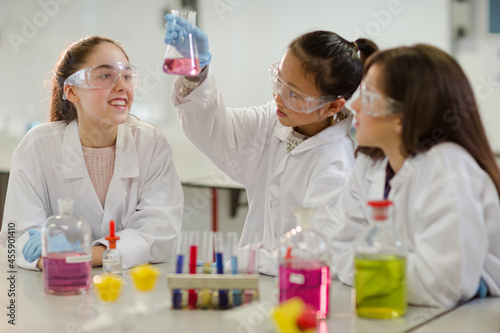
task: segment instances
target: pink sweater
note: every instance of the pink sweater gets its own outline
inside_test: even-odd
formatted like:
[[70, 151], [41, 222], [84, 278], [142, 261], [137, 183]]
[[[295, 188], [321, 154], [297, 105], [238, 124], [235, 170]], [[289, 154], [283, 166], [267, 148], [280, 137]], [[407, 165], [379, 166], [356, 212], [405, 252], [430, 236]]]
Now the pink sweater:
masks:
[[115, 145], [110, 147], [100, 148], [91, 148], [82, 146], [85, 161], [88, 172], [100, 202], [103, 207], [110, 182], [113, 174], [115, 162]]

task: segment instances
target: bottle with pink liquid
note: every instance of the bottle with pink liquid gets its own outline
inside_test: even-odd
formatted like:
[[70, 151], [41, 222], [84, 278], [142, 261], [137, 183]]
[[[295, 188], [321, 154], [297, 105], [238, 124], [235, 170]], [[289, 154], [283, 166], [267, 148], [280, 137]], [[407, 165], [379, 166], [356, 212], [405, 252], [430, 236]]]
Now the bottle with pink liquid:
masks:
[[186, 10], [172, 10], [171, 12], [174, 18], [173, 25], [178, 25], [180, 28], [179, 34], [180, 36], [175, 45], [167, 45], [163, 67], [165, 73], [170, 74], [188, 76], [196, 76], [200, 74], [201, 69], [197, 44], [192, 32], [196, 24], [196, 11]]
[[328, 244], [323, 235], [311, 228], [310, 223], [314, 210], [312, 208], [296, 207], [293, 209], [297, 222], [297, 227], [286, 233], [281, 239], [279, 251], [279, 301], [282, 302], [293, 297], [299, 297], [307, 304], [313, 306], [316, 310], [316, 315], [318, 319], [325, 319], [328, 315], [329, 303], [329, 288], [330, 278], [329, 274], [330, 260], [330, 253]]
[[91, 228], [87, 221], [81, 217], [73, 214], [73, 199], [70, 198], [58, 199], [59, 213], [48, 218], [41, 231], [42, 235], [42, 252], [45, 292], [49, 294], [64, 295], [73, 295], [86, 293], [90, 289], [91, 281]]

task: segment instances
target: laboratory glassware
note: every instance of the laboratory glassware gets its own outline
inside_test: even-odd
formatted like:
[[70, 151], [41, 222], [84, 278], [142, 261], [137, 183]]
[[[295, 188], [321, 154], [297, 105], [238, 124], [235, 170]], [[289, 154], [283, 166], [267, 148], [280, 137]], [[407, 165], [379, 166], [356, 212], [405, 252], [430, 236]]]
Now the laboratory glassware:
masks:
[[355, 274], [356, 310], [358, 315], [365, 318], [386, 319], [398, 318], [404, 315], [406, 310], [406, 256], [404, 247], [396, 228], [391, 222], [391, 212], [392, 202], [387, 200], [369, 201], [368, 205], [371, 210], [371, 224], [357, 239], [355, 243]]
[[[238, 265], [238, 236], [236, 232], [228, 232], [228, 243], [231, 259], [231, 274], [239, 274]], [[232, 290], [233, 300], [233, 305], [236, 306], [242, 305], [243, 300], [242, 297], [242, 290], [236, 289]]]
[[186, 10], [172, 10], [173, 20], [171, 23], [180, 27], [180, 36], [176, 45], [167, 45], [163, 67], [164, 73], [187, 76], [195, 76], [200, 74], [201, 70], [197, 42], [193, 35], [194, 28], [196, 24], [196, 11]]
[[86, 293], [90, 289], [91, 281], [91, 262], [92, 256], [91, 245], [92, 237], [91, 228], [88, 222], [83, 218], [73, 214], [73, 199], [70, 198], [58, 199], [59, 215], [50, 216], [46, 221], [41, 230], [42, 240], [42, 249], [45, 292], [49, 294], [66, 295], [73, 295]]
[[329, 275], [330, 259], [330, 250], [326, 240], [321, 233], [311, 228], [311, 219], [314, 212], [314, 208], [300, 207], [292, 208], [298, 225], [288, 232], [281, 238], [279, 250], [279, 301], [282, 302], [293, 297], [300, 297], [305, 303], [314, 307], [318, 319], [326, 318], [328, 314], [329, 300], [329, 287], [330, 279]]
[[[197, 260], [197, 255], [199, 243], [199, 231], [191, 231], [189, 234], [189, 238], [188, 242], [189, 246], [189, 259], [190, 257], [189, 266], [189, 274], [196, 274]], [[192, 309], [196, 309], [198, 295], [196, 289], [190, 289], [188, 292], [188, 308]]]
[[[223, 257], [224, 247], [224, 236], [223, 232], [214, 232], [214, 241], [216, 260], [217, 274], [224, 274], [224, 261]], [[219, 309], [227, 309], [229, 300], [228, 299], [228, 291], [223, 289], [218, 290], [219, 302]]]
[[[204, 230], [202, 237], [202, 249], [203, 273], [206, 274], [211, 274], [211, 266], [214, 261], [214, 235], [213, 231], [209, 230]], [[211, 308], [212, 302], [212, 289], [206, 288], [199, 291], [199, 303], [200, 308], [205, 309]]]
[[[176, 274], [182, 274], [184, 266], [184, 259], [187, 253], [187, 234], [184, 232], [180, 232], [179, 236], [177, 240], [176, 253], [177, 257], [176, 258]], [[172, 307], [175, 309], [182, 309], [182, 297], [183, 291], [179, 289], [174, 289], [172, 297]]]
[[115, 221], [111, 220], [109, 224], [109, 235], [104, 238], [110, 242], [107, 249], [103, 255], [103, 270], [108, 273], [116, 274], [117, 275], [121, 275], [123, 270], [122, 258], [122, 254], [116, 247], [116, 242], [121, 238], [115, 235]]

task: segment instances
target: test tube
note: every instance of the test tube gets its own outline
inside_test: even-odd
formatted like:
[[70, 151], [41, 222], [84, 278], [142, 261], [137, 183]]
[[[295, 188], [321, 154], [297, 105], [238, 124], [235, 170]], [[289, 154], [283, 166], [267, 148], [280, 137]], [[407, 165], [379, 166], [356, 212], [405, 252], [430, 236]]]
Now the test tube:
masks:
[[[176, 253], [176, 274], [183, 274], [184, 258], [187, 252], [187, 238], [185, 233], [181, 232], [177, 240]], [[172, 303], [174, 309], [182, 309], [182, 293], [180, 289], [173, 289], [173, 296]]]
[[[191, 274], [196, 274], [197, 260], [197, 251], [199, 243], [199, 231], [191, 231], [189, 234], [189, 253], [190, 253], [189, 272]], [[190, 288], [188, 299], [188, 308], [192, 309], [196, 308], [197, 298], [196, 290]]]
[[[256, 264], [256, 260], [258, 247], [258, 243], [259, 237], [257, 233], [254, 233], [251, 238], [252, 240], [250, 244], [248, 245], [249, 247], [247, 265], [248, 263], [247, 270], [247, 274], [255, 274], [257, 273]], [[243, 298], [243, 303], [246, 304], [252, 301], [253, 300], [253, 296], [255, 291], [251, 289], [245, 289], [244, 292]]]
[[[234, 274], [238, 274], [238, 262], [237, 258], [238, 240], [238, 236], [236, 232], [228, 232], [228, 238], [229, 250], [231, 254], [231, 273]], [[234, 306], [238, 306], [242, 304], [242, 295], [241, 290], [237, 289], [236, 289], [232, 291], [233, 295], [233, 302]]]
[[209, 230], [203, 232], [202, 254], [203, 266], [203, 273], [208, 274], [212, 273], [211, 272], [211, 264], [213, 263], [214, 255], [214, 250], [213, 239], [214, 235], [213, 231]]
[[[202, 249], [203, 271], [204, 274], [211, 274], [211, 265], [213, 261], [214, 255], [213, 237], [214, 237], [213, 231], [209, 230], [203, 232], [202, 239]], [[199, 292], [200, 305], [202, 309], [210, 309], [212, 301], [212, 293], [211, 289], [204, 289]]]
[[[224, 272], [223, 251], [224, 253], [224, 238], [222, 232], [215, 232], [214, 236], [215, 240], [215, 248], [216, 260], [217, 274], [223, 274]], [[228, 306], [228, 294], [226, 290], [219, 290], [219, 309], [226, 309]]]

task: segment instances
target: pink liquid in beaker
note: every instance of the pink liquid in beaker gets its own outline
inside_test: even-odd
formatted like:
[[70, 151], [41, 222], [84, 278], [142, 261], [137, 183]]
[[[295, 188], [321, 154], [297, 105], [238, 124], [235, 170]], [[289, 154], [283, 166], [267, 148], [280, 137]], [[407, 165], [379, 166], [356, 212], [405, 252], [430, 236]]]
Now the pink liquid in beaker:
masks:
[[170, 74], [180, 75], [187, 76], [194, 76], [198, 75], [201, 71], [200, 63], [198, 58], [179, 58], [171, 59], [167, 58], [164, 62], [163, 69], [165, 73]]
[[51, 253], [46, 257], [44, 257], [43, 267], [45, 282], [45, 289], [46, 293], [61, 295], [73, 295], [86, 293], [90, 289], [91, 279], [91, 261], [68, 263], [66, 261], [66, 257], [79, 257], [85, 255], [84, 253], [66, 252], [61, 252], [59, 253]]
[[304, 262], [296, 261], [285, 266], [279, 266], [279, 283], [280, 293], [279, 298], [280, 302], [298, 296], [307, 304], [312, 305], [317, 310], [316, 314], [318, 319], [323, 319], [327, 317], [329, 304], [329, 285], [330, 279], [328, 266], [323, 266], [317, 262]]

